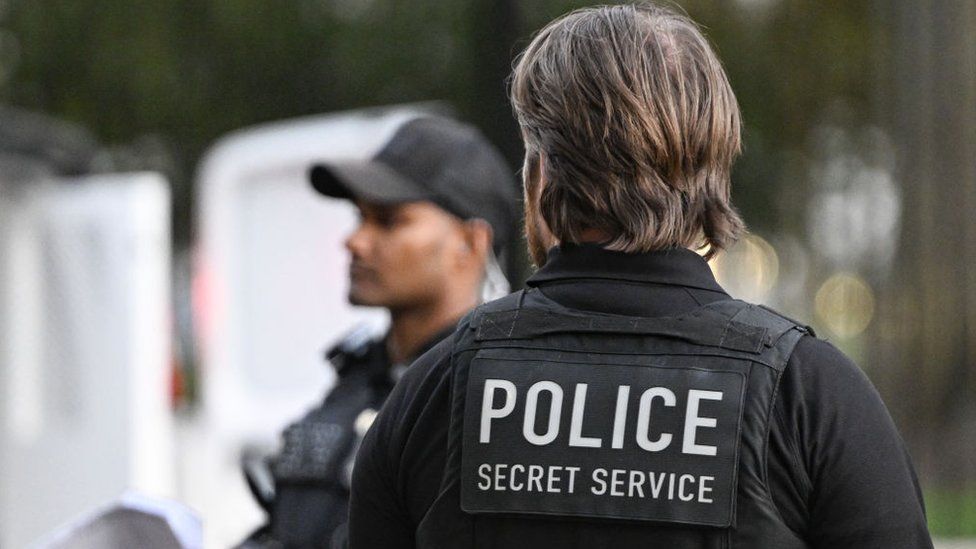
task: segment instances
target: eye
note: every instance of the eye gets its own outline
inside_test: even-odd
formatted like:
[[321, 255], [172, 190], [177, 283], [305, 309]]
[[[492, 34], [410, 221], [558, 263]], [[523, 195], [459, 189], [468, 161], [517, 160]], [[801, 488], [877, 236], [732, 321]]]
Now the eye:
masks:
[[384, 213], [376, 215], [376, 220], [377, 224], [384, 228], [390, 229], [396, 225], [397, 220], [395, 215], [390, 213]]
[[408, 221], [408, 216], [403, 212], [401, 208], [393, 206], [372, 206], [360, 210], [360, 223], [372, 225], [377, 228], [386, 231], [391, 230]]
[[389, 230], [394, 228], [403, 221], [403, 216], [398, 213], [395, 209], [384, 209], [378, 210], [371, 216], [371, 219], [376, 225], [385, 230]]

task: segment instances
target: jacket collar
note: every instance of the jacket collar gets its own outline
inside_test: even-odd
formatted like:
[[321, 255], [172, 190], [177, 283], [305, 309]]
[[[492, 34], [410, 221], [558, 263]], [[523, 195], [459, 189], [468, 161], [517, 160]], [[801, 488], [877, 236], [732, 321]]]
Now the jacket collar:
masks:
[[639, 253], [627, 253], [608, 250], [597, 244], [573, 244], [565, 243], [550, 250], [545, 265], [527, 280], [526, 285], [533, 287], [553, 282], [585, 279], [660, 284], [682, 286], [726, 293], [716, 280], [707, 262], [699, 254], [684, 248], [679, 248]]

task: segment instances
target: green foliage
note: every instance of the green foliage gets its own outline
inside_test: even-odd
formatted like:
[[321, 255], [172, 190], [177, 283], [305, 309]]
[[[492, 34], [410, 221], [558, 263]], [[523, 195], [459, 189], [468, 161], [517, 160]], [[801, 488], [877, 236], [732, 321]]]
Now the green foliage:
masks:
[[965, 490], [933, 490], [926, 493], [926, 508], [929, 527], [933, 536], [940, 537], [963, 537], [976, 538], [976, 486]]
[[[175, 160], [176, 171], [167, 175], [176, 183], [177, 236], [185, 242], [192, 171], [202, 152], [223, 133], [252, 124], [313, 113], [407, 101], [442, 99], [454, 104], [460, 114], [483, 127], [515, 164], [522, 151], [506, 99], [504, 82], [514, 57], [537, 29], [556, 16], [588, 3], [577, 0], [461, 0], [446, 2], [439, 0], [284, 0], [276, 3], [263, 0], [9, 0], [0, 31], [14, 38], [19, 52], [6, 82], [0, 82], [0, 101], [58, 116], [87, 127], [108, 145], [126, 144], [146, 134], [160, 137]], [[689, 0], [681, 4], [715, 41], [736, 89], [746, 120], [746, 152], [734, 176], [737, 202], [755, 227], [779, 226], [795, 213], [772, 197], [796, 195], [798, 153], [811, 129], [837, 102], [851, 106], [846, 111], [862, 119], [868, 111], [871, 32], [866, 4], [836, 0], [757, 0], [745, 1]]]

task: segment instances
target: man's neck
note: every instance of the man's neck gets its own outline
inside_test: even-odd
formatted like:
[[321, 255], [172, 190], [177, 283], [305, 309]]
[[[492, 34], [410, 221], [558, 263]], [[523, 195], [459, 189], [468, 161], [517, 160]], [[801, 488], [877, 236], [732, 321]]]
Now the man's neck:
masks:
[[454, 300], [429, 306], [391, 311], [391, 324], [386, 344], [388, 353], [392, 364], [402, 364], [412, 360], [433, 337], [458, 321], [464, 314], [478, 304], [473, 296], [470, 300]]
[[610, 234], [603, 230], [592, 228], [584, 228], [580, 233], [579, 237], [580, 243], [597, 243], [597, 244], [609, 242], [611, 238]]

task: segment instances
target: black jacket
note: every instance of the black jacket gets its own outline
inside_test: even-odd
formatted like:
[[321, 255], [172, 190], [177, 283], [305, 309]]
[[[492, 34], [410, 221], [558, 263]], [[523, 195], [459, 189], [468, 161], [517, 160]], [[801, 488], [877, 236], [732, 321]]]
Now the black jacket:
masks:
[[[346, 546], [349, 491], [353, 461], [363, 435], [392, 389], [405, 366], [392, 365], [387, 353], [385, 340], [364, 340], [354, 335], [345, 339], [327, 353], [327, 357], [336, 373], [337, 383], [320, 405], [286, 428], [282, 435], [282, 449], [267, 461], [274, 483], [274, 493], [263, 501], [260, 495], [255, 494], [268, 513], [268, 522], [242, 545], [246, 548], [340, 548]], [[424, 345], [420, 352], [426, 351], [453, 331], [452, 326], [439, 333]]]
[[[830, 344], [809, 335], [800, 338], [781, 377], [771, 413], [769, 439], [765, 449], [766, 485], [781, 521], [811, 548], [931, 548], [920, 490], [905, 447], [880, 397], [862, 372]], [[394, 391], [365, 438], [356, 463], [350, 517], [351, 548], [415, 548], [415, 531], [438, 498], [447, 458], [453, 343], [443, 342], [417, 360]], [[549, 261], [528, 283], [550, 299], [570, 309], [640, 317], [676, 316], [709, 303], [729, 299], [699, 255], [683, 249], [634, 255], [610, 252], [594, 246], [567, 246], [551, 251]], [[587, 528], [580, 521], [552, 521], [553, 532]]]

